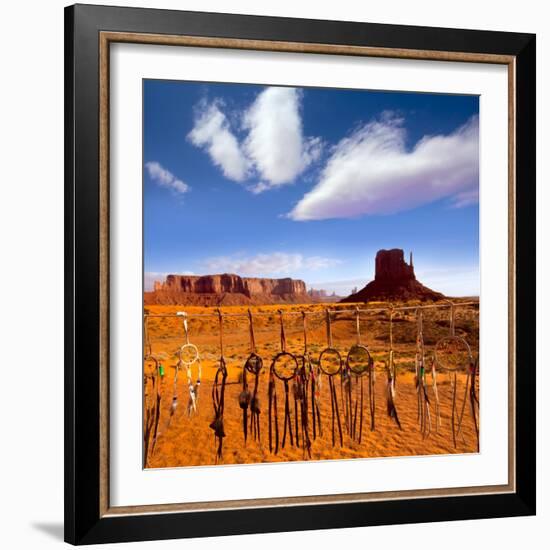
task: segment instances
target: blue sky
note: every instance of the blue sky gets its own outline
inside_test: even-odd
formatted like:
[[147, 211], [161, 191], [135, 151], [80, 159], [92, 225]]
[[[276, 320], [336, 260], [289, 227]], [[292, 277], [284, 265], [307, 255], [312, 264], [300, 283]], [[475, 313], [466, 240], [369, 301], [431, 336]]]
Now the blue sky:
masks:
[[309, 286], [345, 295], [373, 278], [375, 252], [383, 248], [401, 248], [414, 253], [416, 274], [423, 283], [450, 296], [479, 295], [478, 124], [479, 97], [408, 93], [146, 80], [144, 84], [144, 264], [146, 288], [169, 273], [201, 274], [231, 272], [246, 276], [302, 278]]

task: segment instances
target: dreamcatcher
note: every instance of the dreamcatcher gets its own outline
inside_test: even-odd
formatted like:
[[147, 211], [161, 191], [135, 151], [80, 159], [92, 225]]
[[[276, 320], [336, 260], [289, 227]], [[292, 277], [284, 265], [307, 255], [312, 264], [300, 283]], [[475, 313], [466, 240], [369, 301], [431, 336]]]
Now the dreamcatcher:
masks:
[[[469, 392], [470, 407], [477, 439], [477, 446], [479, 451], [479, 435], [478, 418], [479, 402], [476, 389], [476, 380], [478, 365], [473, 359], [470, 346], [464, 338], [455, 334], [455, 306], [450, 304], [450, 335], [441, 339], [436, 343], [434, 355], [434, 364], [448, 372], [451, 379], [452, 397], [451, 420], [453, 443], [456, 448], [456, 438], [460, 434], [465, 407]], [[457, 423], [457, 371], [467, 367], [467, 375], [464, 396], [460, 416]]]
[[[368, 388], [369, 406], [371, 421], [371, 430], [375, 429], [375, 419], [374, 384], [373, 374], [374, 362], [367, 347], [361, 343], [360, 324], [359, 310], [357, 307], [355, 312], [356, 334], [356, 342], [350, 349], [347, 356], [345, 366], [347, 374], [345, 387], [346, 391], [346, 407], [348, 419], [348, 432], [351, 438], [358, 441], [360, 443], [362, 439], [364, 411], [364, 376], [368, 375]], [[357, 432], [357, 419], [359, 413], [359, 428]]]
[[162, 379], [164, 375], [164, 370], [161, 363], [152, 354], [152, 348], [149, 339], [147, 321], [145, 317], [144, 326], [144, 333], [146, 345], [146, 351], [144, 359], [144, 402], [143, 406], [145, 426], [144, 433], [144, 468], [148, 465], [149, 456], [153, 454], [158, 434], [158, 428], [160, 419], [162, 395], [161, 389]]
[[339, 435], [340, 445], [343, 446], [343, 440], [340, 414], [335, 385], [334, 377], [342, 373], [342, 359], [340, 354], [337, 349], [333, 348], [332, 339], [330, 311], [327, 308], [326, 315], [327, 347], [321, 353], [319, 359], [319, 366], [322, 373], [328, 377], [329, 383], [329, 390], [331, 398], [331, 417], [332, 445], [335, 446], [335, 426], [337, 425]]
[[[294, 380], [293, 389], [293, 393], [295, 401], [295, 423], [298, 445], [299, 445], [298, 433], [301, 432], [302, 444], [304, 452], [304, 456], [311, 458], [311, 442], [309, 432], [308, 411], [309, 405], [309, 389], [314, 383], [314, 377], [310, 354], [308, 349], [306, 312], [304, 310], [302, 314], [304, 345], [304, 349], [302, 357], [302, 364], [298, 369]], [[312, 391], [312, 408], [316, 407], [315, 398]], [[314, 423], [316, 422], [315, 410], [312, 414], [312, 419]], [[298, 408], [299, 406], [300, 429], [298, 429]]]
[[224, 356], [223, 339], [223, 319], [221, 311], [218, 309], [219, 325], [220, 347], [220, 355], [218, 367], [215, 376], [212, 388], [212, 400], [213, 404], [214, 418], [209, 426], [214, 432], [214, 439], [217, 444], [216, 455], [216, 463], [222, 458], [223, 444], [223, 439], [225, 435], [223, 419], [224, 413], [225, 388], [227, 376], [227, 370]]
[[[191, 416], [197, 413], [198, 401], [202, 370], [201, 361], [198, 349], [194, 344], [190, 343], [189, 338], [187, 316], [186, 312], [178, 312], [177, 315], [182, 316], [184, 329], [185, 343], [179, 350], [179, 358], [176, 367], [176, 374], [174, 380], [174, 392], [176, 392], [176, 381], [177, 373], [180, 368], [185, 368], [186, 372], [189, 395], [187, 407], [187, 415]], [[192, 366], [197, 364], [197, 377], [195, 383], [193, 380]]]
[[[249, 308], [248, 312], [250, 341], [250, 354], [245, 363], [242, 370], [242, 390], [239, 396], [239, 405], [243, 412], [243, 432], [245, 444], [247, 440], [248, 426], [248, 410], [250, 407], [250, 430], [253, 438], [260, 440], [260, 411], [258, 390], [259, 386], [259, 378], [263, 365], [262, 359], [257, 353], [256, 345], [255, 341], [252, 314]], [[254, 375], [254, 384], [252, 393], [250, 392], [248, 384], [248, 374]]]
[[[290, 444], [294, 445], [293, 429], [292, 425], [290, 405], [290, 392], [289, 383], [296, 376], [298, 369], [298, 359], [291, 353], [286, 351], [286, 342], [282, 311], [279, 311], [280, 329], [280, 340], [281, 350], [273, 359], [270, 367], [268, 391], [268, 402], [269, 442], [270, 452], [278, 453], [279, 447], [279, 429], [277, 399], [277, 380], [282, 381], [284, 386], [285, 398], [283, 428], [283, 435], [281, 443], [281, 448], [285, 448], [287, 433], [290, 440]], [[274, 431], [275, 443], [273, 447], [273, 433]]]

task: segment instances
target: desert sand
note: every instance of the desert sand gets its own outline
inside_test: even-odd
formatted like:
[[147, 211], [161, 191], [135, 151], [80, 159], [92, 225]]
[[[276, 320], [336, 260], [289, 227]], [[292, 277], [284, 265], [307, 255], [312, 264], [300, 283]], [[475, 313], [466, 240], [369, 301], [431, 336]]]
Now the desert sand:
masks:
[[[278, 310], [283, 311], [287, 351], [302, 355], [304, 346], [302, 316], [290, 314], [307, 310], [308, 348], [315, 363], [327, 343], [324, 305], [305, 305], [252, 306], [257, 353], [263, 358], [264, 368], [259, 381], [261, 439], [257, 441], [249, 436], [246, 445], [243, 438], [242, 411], [238, 404], [243, 366], [251, 350], [246, 306], [222, 307], [223, 318], [224, 352], [228, 373], [225, 397], [223, 456], [217, 463], [214, 433], [208, 426], [213, 419], [212, 386], [220, 355], [219, 325], [215, 309], [206, 307], [147, 305], [145, 310], [152, 353], [163, 365], [165, 374], [160, 380], [161, 411], [155, 448], [148, 455], [146, 467], [153, 468], [268, 462], [424, 455], [477, 452], [477, 439], [468, 401], [466, 405], [461, 432], [454, 447], [451, 426], [452, 392], [450, 374], [440, 369], [437, 373], [441, 424], [437, 426], [434, 393], [430, 368], [426, 376], [431, 415], [431, 431], [426, 437], [422, 434], [417, 417], [417, 395], [414, 376], [417, 329], [415, 310], [395, 313], [393, 322], [394, 356], [397, 369], [395, 402], [402, 429], [386, 413], [387, 376], [385, 369], [389, 348], [389, 316], [386, 312], [361, 313], [360, 327], [362, 343], [368, 346], [374, 361], [375, 429], [371, 431], [368, 401], [365, 397], [364, 419], [361, 443], [350, 438], [344, 429], [343, 444], [332, 445], [331, 426], [331, 404], [327, 380], [323, 381], [320, 401], [323, 433], [312, 442], [310, 459], [302, 449], [288, 444], [275, 455], [268, 450], [268, 381], [271, 359], [280, 349], [280, 330]], [[202, 372], [197, 414], [187, 415], [188, 388], [185, 370], [179, 372], [177, 382], [178, 407], [169, 422], [179, 348], [185, 342], [182, 319], [172, 316], [183, 308], [188, 313], [189, 341], [197, 346], [200, 354]], [[449, 308], [426, 309], [423, 314], [423, 332], [427, 367], [436, 342], [449, 334]], [[356, 342], [355, 315], [351, 311], [331, 314], [333, 345], [345, 359], [349, 349]], [[478, 307], [456, 307], [455, 326], [456, 334], [465, 338], [476, 358], [478, 351]], [[458, 373], [457, 397], [459, 412], [463, 403], [466, 378], [466, 369]], [[282, 407], [284, 400], [283, 385], [281, 381], [277, 387], [280, 428], [283, 422]], [[144, 400], [145, 405], [154, 403], [151, 387], [146, 384]], [[338, 380], [336, 385], [342, 421], [344, 416]], [[355, 306], [330, 304], [331, 311]], [[145, 361], [145, 372], [152, 372], [152, 361]], [[192, 367], [193, 380], [197, 377], [197, 364]], [[249, 375], [248, 380], [252, 386], [253, 377]]]

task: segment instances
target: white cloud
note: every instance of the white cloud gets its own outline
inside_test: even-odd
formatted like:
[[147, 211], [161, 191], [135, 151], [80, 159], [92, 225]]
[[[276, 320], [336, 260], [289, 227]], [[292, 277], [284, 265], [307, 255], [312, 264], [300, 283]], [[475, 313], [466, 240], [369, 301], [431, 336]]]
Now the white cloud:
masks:
[[457, 194], [452, 198], [454, 207], [459, 208], [470, 205], [475, 204], [479, 202], [479, 188], [477, 185], [475, 188], [464, 191]]
[[411, 151], [407, 151], [405, 144], [406, 133], [401, 120], [387, 115], [378, 120], [363, 125], [335, 146], [316, 186], [301, 199], [289, 214], [290, 218], [300, 221], [336, 218], [350, 218], [372, 214], [388, 214], [410, 209], [446, 197], [453, 198], [456, 206], [464, 206], [475, 201], [478, 184], [479, 156], [478, 117], [474, 116], [464, 125], [448, 135], [424, 136]]
[[304, 257], [302, 254], [291, 254], [280, 252], [276, 252], [268, 254], [258, 254], [252, 257], [237, 256], [223, 256], [210, 258], [205, 261], [205, 267], [212, 273], [218, 273], [223, 272], [236, 273], [240, 275], [265, 276], [271, 275], [290, 274], [300, 270], [318, 270], [327, 268], [339, 264], [339, 260], [317, 256]]
[[319, 157], [322, 145], [320, 138], [304, 138], [300, 111], [301, 95], [296, 88], [268, 87], [259, 94], [254, 102], [243, 115], [243, 126], [249, 132], [244, 145], [247, 154], [253, 163], [265, 186], [274, 187], [292, 182], [314, 161]]
[[232, 131], [228, 117], [222, 112], [223, 104], [219, 99], [209, 103], [202, 101], [197, 105], [193, 130], [187, 135], [191, 143], [206, 150], [215, 164], [220, 167], [227, 178], [239, 182], [243, 182], [253, 177], [260, 179], [260, 183], [246, 186], [248, 190], [256, 194], [281, 185], [292, 183], [311, 164], [319, 159], [323, 146], [322, 140], [317, 137], [304, 137], [301, 116], [301, 94], [295, 88], [266, 87], [256, 98], [249, 108], [241, 112], [231, 113], [230, 118], [241, 122], [246, 136], [241, 143]]
[[222, 105], [219, 100], [209, 104], [202, 100], [196, 108], [196, 115], [192, 131], [188, 134], [188, 138], [195, 146], [205, 148], [215, 165], [219, 166], [227, 178], [240, 182], [244, 181], [248, 176], [250, 164], [237, 139], [230, 129], [229, 123], [225, 115], [220, 109]]
[[171, 190], [179, 194], [184, 194], [189, 191], [190, 187], [181, 180], [176, 177], [168, 170], [162, 167], [161, 164], [155, 161], [146, 162], [145, 166], [151, 179], [160, 186]]
[[256, 195], [268, 190], [272, 188], [271, 187], [268, 183], [262, 182], [258, 182], [258, 183], [247, 186], [247, 189], [252, 193]]

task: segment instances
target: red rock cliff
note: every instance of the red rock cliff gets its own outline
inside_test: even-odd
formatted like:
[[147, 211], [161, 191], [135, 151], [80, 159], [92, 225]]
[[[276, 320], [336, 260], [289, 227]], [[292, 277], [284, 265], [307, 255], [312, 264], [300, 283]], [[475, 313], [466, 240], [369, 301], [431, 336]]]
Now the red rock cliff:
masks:
[[445, 295], [427, 288], [416, 279], [411, 253], [409, 265], [405, 262], [403, 249], [378, 250], [375, 261], [375, 278], [360, 291], [343, 299], [342, 302], [396, 301], [417, 300], [423, 301], [443, 299]]
[[310, 301], [304, 281], [287, 278], [278, 279], [241, 277], [235, 274], [218, 274], [201, 276], [175, 275], [168, 275], [164, 283], [155, 282], [154, 291], [145, 293], [145, 304], [226, 305], [283, 303], [288, 302], [293, 303]]
[[414, 269], [412, 262], [412, 252], [409, 265], [404, 261], [404, 252], [400, 249], [392, 249], [390, 250], [379, 250], [376, 255], [375, 262], [375, 280], [384, 281], [399, 281], [416, 280]]

